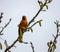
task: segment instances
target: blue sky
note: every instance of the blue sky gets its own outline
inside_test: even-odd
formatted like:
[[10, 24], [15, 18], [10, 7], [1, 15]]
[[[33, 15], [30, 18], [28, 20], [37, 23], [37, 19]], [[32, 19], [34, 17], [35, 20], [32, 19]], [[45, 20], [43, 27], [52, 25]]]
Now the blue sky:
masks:
[[[25, 15], [26, 15], [29, 22], [32, 18], [32, 16], [33, 18], [39, 9], [39, 5], [37, 1], [38, 0], [0, 0], [0, 12], [4, 12], [4, 15], [2, 16], [4, 16], [2, 20], [3, 22], [2, 21], [1, 26], [5, 25], [9, 20], [11, 17], [12, 19], [12, 21], [11, 22], [5, 30], [3, 31], [4, 35], [2, 36], [1, 37], [6, 40], [7, 40], [8, 44], [9, 45], [10, 45], [17, 39], [18, 35], [18, 27], [17, 26], [21, 20], [22, 16]], [[47, 9], [44, 13], [43, 11], [39, 14], [35, 20], [36, 21], [42, 19], [43, 20], [42, 23], [42, 27], [39, 26], [39, 24], [36, 24], [33, 28], [34, 32], [33, 30], [33, 34], [32, 32], [26, 32], [23, 37], [23, 41], [27, 41], [30, 42], [30, 40], [33, 44], [35, 49], [35, 52], [47, 52], [48, 47], [47, 46], [47, 42], [54, 39], [52, 35], [53, 33], [55, 36], [56, 32], [56, 27], [54, 23], [54, 21], [58, 20], [59, 22], [60, 20], [60, 5], [59, 7], [60, 3], [60, 0], [54, 0], [49, 4], [47, 5], [49, 6], [48, 11]], [[32, 52], [32, 50], [30, 46], [30, 44], [24, 45], [26, 44], [22, 44], [18, 42], [15, 44], [16, 48], [13, 47], [11, 50], [10, 48], [11, 52]], [[59, 36], [57, 40], [58, 42], [57, 43], [57, 47], [55, 51], [55, 52], [59, 52], [60, 50], [60, 40], [59, 42], [60, 37]], [[3, 46], [3, 50], [0, 50], [0, 52], [4, 52], [5, 48], [4, 41], [0, 39], [1, 43], [2, 41]], [[46, 0], [42, 0], [43, 2]]]

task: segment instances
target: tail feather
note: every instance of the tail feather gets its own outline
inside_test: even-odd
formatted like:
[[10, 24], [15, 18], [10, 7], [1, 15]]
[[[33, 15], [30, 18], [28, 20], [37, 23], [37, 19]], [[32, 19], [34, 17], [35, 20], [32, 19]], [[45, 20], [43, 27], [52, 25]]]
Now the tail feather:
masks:
[[23, 42], [23, 33], [20, 29], [19, 32], [19, 37], [18, 41], [21, 42]]

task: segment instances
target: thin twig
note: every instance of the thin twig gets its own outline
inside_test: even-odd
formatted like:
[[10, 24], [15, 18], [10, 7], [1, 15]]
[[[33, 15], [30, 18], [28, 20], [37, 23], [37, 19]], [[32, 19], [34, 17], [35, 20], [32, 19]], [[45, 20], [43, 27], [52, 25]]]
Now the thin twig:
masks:
[[[40, 21], [37, 21], [28, 28], [31, 28], [35, 25], [40, 22], [41, 23], [42, 20], [38, 20]], [[40, 25], [40, 26], [41, 26], [42, 25]]]
[[37, 20], [34, 24], [29, 27], [30, 28], [37, 24], [38, 22]]
[[[5, 49], [5, 52], [6, 52], [13, 47], [18, 40], [18, 37], [13, 43], [13, 44]], [[23, 42], [21, 43], [28, 44], [28, 42], [27, 42]]]
[[5, 49], [5, 52], [7, 52], [10, 48], [11, 50], [11, 46], [12, 48], [17, 41], [18, 41], [18, 37], [13, 43], [12, 45]]
[[33, 43], [31, 42], [30, 41], [31, 47], [33, 52], [35, 52], [34, 49]]
[[[40, 7], [40, 8], [36, 14], [31, 20], [28, 25], [29, 26], [35, 19], [41, 11], [42, 11], [43, 7]], [[44, 6], [47, 4], [47, 0], [46, 0], [44, 4]], [[40, 4], [40, 3], [39, 2], [39, 4]]]
[[40, 8], [36, 15], [32, 18], [28, 25], [29, 26], [34, 20], [38, 15], [42, 9], [43, 8]]
[[8, 21], [6, 25], [5, 23], [5, 25], [0, 32], [0, 36], [1, 34], [4, 35], [2, 33], [4, 29], [8, 26], [11, 21], [11, 17], [9, 20], [9, 23]]
[[[43, 7], [40, 7], [40, 8], [34, 17], [32, 18], [27, 26], [28, 27], [35, 19], [38, 15], [43, 9]], [[47, 3], [47, 0], [46, 0], [44, 4], [44, 7]], [[25, 30], [26, 32], [27, 27]], [[38, 4], [40, 4], [39, 1]], [[33, 26], [36, 24], [32, 25]], [[37, 22], [36, 21], [36, 23], [37, 23]]]
[[0, 37], [1, 40], [6, 41], [4, 39]]
[[[4, 43], [6, 47], [7, 49], [8, 47], [8, 45], [6, 39]], [[10, 50], [7, 51], [10, 52]]]
[[56, 26], [57, 30], [56, 37], [55, 36], [54, 41], [56, 41], [56, 39], [57, 39], [59, 35], [58, 32], [59, 32], [58, 29], [58, 21], [56, 21]]
[[[55, 39], [52, 41], [57, 43], [57, 39], [59, 36], [58, 32], [59, 33], [58, 23], [60, 22], [57, 21], [55, 22], [57, 30], [56, 32], [56, 36], [54, 36], [54, 38]], [[48, 52], [50, 52], [51, 48], [52, 50], [54, 52], [55, 49], [53, 45], [50, 45], [48, 49]], [[53, 48], [54, 49], [52, 49], [52, 48]]]

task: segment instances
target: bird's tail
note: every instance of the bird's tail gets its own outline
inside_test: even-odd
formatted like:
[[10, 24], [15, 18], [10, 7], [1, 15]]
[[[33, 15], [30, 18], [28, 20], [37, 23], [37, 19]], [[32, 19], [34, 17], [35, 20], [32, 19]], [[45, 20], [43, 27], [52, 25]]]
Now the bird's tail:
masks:
[[21, 44], [23, 41], [23, 33], [20, 29], [20, 32], [18, 40]]

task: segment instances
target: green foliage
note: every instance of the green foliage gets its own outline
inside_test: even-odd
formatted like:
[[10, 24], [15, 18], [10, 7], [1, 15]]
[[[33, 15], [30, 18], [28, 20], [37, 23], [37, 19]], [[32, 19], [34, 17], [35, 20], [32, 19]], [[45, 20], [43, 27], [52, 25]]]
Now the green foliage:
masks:
[[48, 9], [48, 5], [44, 5], [46, 6], [46, 9]]
[[48, 42], [47, 43], [48, 48], [49, 46], [49, 51], [47, 52], [53, 52], [54, 50], [55, 48], [56, 50], [56, 42], [52, 41]]
[[43, 20], [39, 20], [38, 22], [40, 27], [42, 26], [41, 21]]
[[59, 28], [60, 26], [59, 21], [56, 20], [56, 22], [54, 22]]
[[30, 30], [32, 33], [33, 31], [33, 29], [31, 28], [27, 29]]
[[58, 24], [58, 27], [60, 27], [60, 24]]
[[49, 47], [50, 46], [50, 42], [47, 42], [47, 46]]
[[53, 46], [55, 50], [56, 48], [56, 42], [53, 42]]
[[52, 41], [48, 42], [47, 41], [47, 45], [49, 48], [52, 44]]
[[33, 30], [34, 29], [30, 28], [31, 32], [33, 32]]
[[2, 44], [0, 42], [0, 48], [2, 51]]
[[56, 50], [57, 39], [59, 35], [59, 28], [60, 26], [59, 21], [56, 20], [56, 22], [54, 22], [56, 26], [57, 30], [56, 32], [56, 36], [53, 35], [55, 34], [52, 34], [54, 38], [54, 40], [47, 43], [48, 48], [48, 52], [54, 52], [55, 48]]
[[42, 1], [38, 1], [38, 2], [40, 6], [40, 7], [44, 7], [44, 5]]
[[40, 1], [40, 6], [43, 7], [45, 5], [41, 2]]

